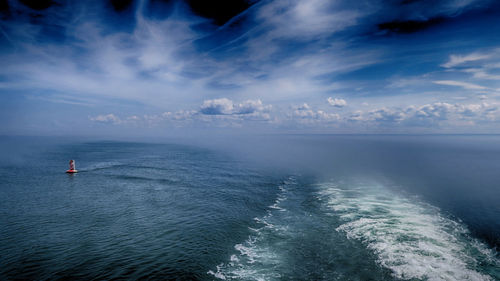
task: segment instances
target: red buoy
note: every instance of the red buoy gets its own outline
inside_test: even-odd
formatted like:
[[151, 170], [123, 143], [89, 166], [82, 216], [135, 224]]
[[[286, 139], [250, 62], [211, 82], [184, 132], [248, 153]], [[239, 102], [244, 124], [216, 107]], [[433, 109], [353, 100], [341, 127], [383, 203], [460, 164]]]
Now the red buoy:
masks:
[[79, 172], [75, 169], [75, 162], [74, 160], [70, 160], [69, 163], [69, 170], [66, 171], [66, 173], [75, 173]]

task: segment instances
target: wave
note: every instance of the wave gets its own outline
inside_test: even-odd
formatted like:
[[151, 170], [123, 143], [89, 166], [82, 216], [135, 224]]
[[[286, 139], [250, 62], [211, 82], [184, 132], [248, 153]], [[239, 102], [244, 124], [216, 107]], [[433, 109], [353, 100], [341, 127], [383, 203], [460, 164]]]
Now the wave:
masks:
[[231, 256], [229, 262], [220, 264], [217, 266], [215, 271], [210, 270], [207, 273], [219, 279], [226, 280], [236, 279], [241, 280], [274, 280], [282, 277], [278, 269], [282, 264], [282, 259], [280, 245], [283, 237], [288, 235], [289, 231], [288, 227], [284, 222], [288, 211], [285, 203], [288, 197], [289, 189], [291, 186], [296, 185], [296, 181], [294, 177], [290, 177], [279, 186], [279, 191], [276, 199], [272, 205], [268, 206], [269, 209], [263, 217], [253, 218], [260, 227], [254, 228], [248, 227], [252, 233], [247, 240], [240, 244], [236, 244], [234, 247], [237, 252]]
[[111, 162], [101, 162], [90, 165], [86, 167], [82, 168], [77, 167], [78, 171], [81, 172], [88, 172], [102, 170], [108, 169], [121, 167], [125, 167], [127, 166], [126, 164], [114, 161], [109, 161]]
[[248, 239], [234, 246], [235, 253], [208, 273], [217, 279], [226, 280], [280, 280], [289, 278], [306, 279], [342, 280], [348, 278], [363, 280], [371, 276], [376, 280], [396, 279], [411, 280], [500, 280], [498, 269], [500, 264], [495, 252], [470, 235], [465, 225], [442, 214], [439, 209], [423, 202], [416, 198], [400, 195], [380, 185], [362, 185], [348, 186], [344, 184], [326, 183], [318, 184], [313, 187], [300, 185], [293, 177], [280, 185], [275, 199], [264, 216], [255, 218], [257, 227], [249, 228], [251, 232]]
[[415, 198], [409, 198], [399, 195], [380, 185], [359, 185], [348, 187], [333, 183], [319, 184], [318, 198], [331, 210], [331, 215], [336, 216], [340, 219], [340, 224], [334, 229], [350, 238], [360, 241], [376, 255], [378, 264], [391, 270], [394, 277], [402, 279], [447, 280], [492, 280], [497, 278], [495, 269], [500, 264], [493, 250], [471, 236], [464, 225], [443, 215], [438, 208], [422, 202]]
[[181, 180], [174, 178], [155, 178], [143, 176], [131, 175], [113, 175], [113, 177], [120, 180], [135, 181], [146, 181], [155, 182], [163, 184], [177, 184], [181, 182]]

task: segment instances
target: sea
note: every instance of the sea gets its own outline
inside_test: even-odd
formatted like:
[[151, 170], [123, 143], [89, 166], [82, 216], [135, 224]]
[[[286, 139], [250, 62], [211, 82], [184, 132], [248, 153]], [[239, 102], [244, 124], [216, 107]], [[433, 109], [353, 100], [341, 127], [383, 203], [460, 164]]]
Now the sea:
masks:
[[[0, 137], [0, 280], [500, 280], [500, 135], [259, 135], [212, 138], [149, 140], [109, 140], [54, 137]], [[70, 159], [74, 159], [79, 173], [65, 174]]]

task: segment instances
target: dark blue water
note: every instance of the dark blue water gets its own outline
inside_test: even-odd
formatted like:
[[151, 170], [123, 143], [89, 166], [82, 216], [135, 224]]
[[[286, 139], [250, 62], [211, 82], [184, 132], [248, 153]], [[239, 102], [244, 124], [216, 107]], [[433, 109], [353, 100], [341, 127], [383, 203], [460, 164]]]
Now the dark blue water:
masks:
[[[50, 138], [1, 138], [0, 168], [0, 280], [26, 279], [30, 280], [91, 279], [270, 280], [500, 280], [498, 250], [500, 238], [500, 138], [493, 136], [459, 137], [287, 136], [257, 138], [236, 145], [225, 142], [202, 146], [196, 145], [87, 141]], [[79, 174], [64, 174], [69, 159], [75, 159]]]

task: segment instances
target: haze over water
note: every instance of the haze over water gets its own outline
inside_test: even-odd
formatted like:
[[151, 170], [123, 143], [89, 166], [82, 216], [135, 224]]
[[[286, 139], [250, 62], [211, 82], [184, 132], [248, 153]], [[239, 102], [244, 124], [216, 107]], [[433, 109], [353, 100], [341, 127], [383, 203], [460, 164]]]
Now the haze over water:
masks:
[[[232, 146], [226, 141], [209, 141], [213, 145], [94, 141], [71, 141], [54, 138], [1, 138], [3, 159], [0, 163], [0, 279], [124, 279], [242, 280], [496, 280], [500, 278], [498, 249], [500, 233], [499, 185], [500, 143], [499, 136], [379, 136], [290, 135], [256, 137]], [[79, 173], [74, 175], [64, 174], [69, 157], [75, 159]]]

